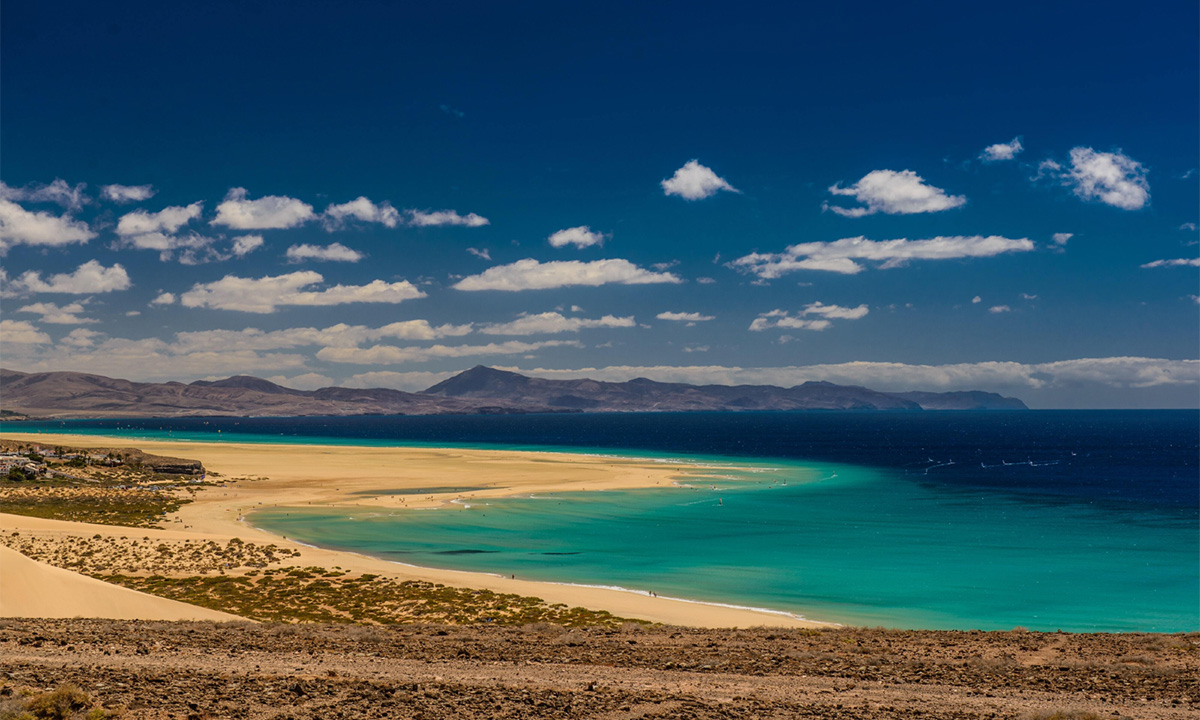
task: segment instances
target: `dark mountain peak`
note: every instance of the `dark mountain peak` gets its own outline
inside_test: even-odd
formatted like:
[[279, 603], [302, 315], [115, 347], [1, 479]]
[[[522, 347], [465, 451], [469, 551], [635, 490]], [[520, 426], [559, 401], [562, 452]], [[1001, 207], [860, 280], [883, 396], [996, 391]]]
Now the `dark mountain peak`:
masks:
[[300, 391], [284, 387], [264, 379], [251, 376], [239, 375], [215, 381], [195, 381], [189, 384], [193, 386], [221, 388], [232, 388], [256, 391], [271, 394], [294, 394]]
[[433, 394], [453, 397], [464, 396], [476, 393], [491, 393], [509, 391], [529, 385], [530, 378], [513, 372], [499, 370], [482, 365], [478, 365], [439, 383], [423, 391], [424, 394]]

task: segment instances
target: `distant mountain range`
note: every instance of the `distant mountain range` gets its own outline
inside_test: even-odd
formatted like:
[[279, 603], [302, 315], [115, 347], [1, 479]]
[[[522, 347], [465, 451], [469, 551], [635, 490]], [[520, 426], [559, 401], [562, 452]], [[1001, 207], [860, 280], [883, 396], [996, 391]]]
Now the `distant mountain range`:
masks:
[[792, 410], [1027, 410], [1021, 400], [981, 391], [884, 393], [857, 386], [846, 386], [825, 382], [809, 382], [789, 388], [765, 385], [697, 385], [658, 382], [642, 378], [621, 382], [542, 379], [478, 365], [416, 394], [390, 389], [359, 389], [330, 387], [309, 391], [293, 390], [253, 376], [237, 376], [217, 381], [141, 383], [76, 372], [26, 373], [0, 369], [0, 408], [7, 418], [17, 414], [33, 417], [80, 418], [220, 416], [336, 416], [390, 414], [412, 415], [577, 412], [783, 411]]

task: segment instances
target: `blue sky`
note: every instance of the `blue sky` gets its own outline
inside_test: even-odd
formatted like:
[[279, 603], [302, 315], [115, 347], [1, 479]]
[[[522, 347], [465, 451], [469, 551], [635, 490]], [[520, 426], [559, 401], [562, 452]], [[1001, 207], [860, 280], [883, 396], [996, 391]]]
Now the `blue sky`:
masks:
[[1196, 407], [1200, 374], [1197, 13], [1195, 3], [1154, 3], [1138, 10], [1093, 3], [930, 3], [820, 8], [700, 4], [436, 3], [68, 3], [9, 1], [0, 10], [0, 120], [3, 365], [19, 370], [77, 370], [142, 380], [194, 380], [246, 372], [304, 389], [333, 384], [419, 389], [480, 362], [554, 377], [794, 384], [816, 378], [886, 389], [989, 389], [1017, 395], [1037, 407]]

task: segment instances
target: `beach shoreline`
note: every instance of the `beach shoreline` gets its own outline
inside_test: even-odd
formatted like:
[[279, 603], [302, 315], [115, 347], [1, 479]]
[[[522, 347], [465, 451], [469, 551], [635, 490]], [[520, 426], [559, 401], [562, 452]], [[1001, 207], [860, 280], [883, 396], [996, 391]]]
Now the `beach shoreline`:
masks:
[[[298, 553], [289, 565], [335, 567], [346, 571], [527, 596], [646, 621], [700, 627], [764, 627], [837, 628], [837, 623], [820, 622], [784, 612], [653, 595], [639, 590], [578, 584], [525, 580], [491, 573], [459, 571], [410, 565], [352, 552], [321, 548], [268, 532], [245, 520], [255, 510], [268, 507], [357, 507], [382, 509], [461, 508], [452, 501], [462, 498], [481, 499], [540, 493], [642, 489], [673, 486], [688, 469], [703, 470], [704, 464], [667, 463], [597, 454], [579, 454], [536, 451], [451, 448], [144, 440], [102, 435], [24, 434], [5, 431], [0, 437], [16, 441], [84, 448], [134, 445], [149, 452], [198, 460], [227, 483], [197, 492], [192, 501], [167, 517], [161, 529], [133, 529], [139, 536], [166, 539], [242, 540], [279, 545]], [[3, 530], [67, 536], [121, 536], [130, 534], [131, 528], [0, 514]], [[431, 489], [453, 488], [461, 492], [395, 494], [407, 488]]]

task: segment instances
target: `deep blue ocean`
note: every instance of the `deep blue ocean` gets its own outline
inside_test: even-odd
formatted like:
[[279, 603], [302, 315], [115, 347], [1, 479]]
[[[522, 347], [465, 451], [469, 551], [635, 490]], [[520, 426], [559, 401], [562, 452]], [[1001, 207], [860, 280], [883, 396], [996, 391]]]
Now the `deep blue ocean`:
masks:
[[762, 607], [840, 622], [898, 627], [1128, 631], [1191, 631], [1200, 629], [1200, 415], [1194, 411], [881, 412], [627, 414], [247, 419], [110, 420], [3, 424], [2, 429], [215, 441], [457, 446], [598, 452], [682, 462], [718, 463], [721, 471], [691, 472], [678, 488], [490, 500], [463, 511], [399, 511], [366, 515], [345, 510], [284, 509], [255, 513], [253, 523], [290, 537], [420, 565], [513, 574], [531, 579], [615, 586], [698, 600]]

